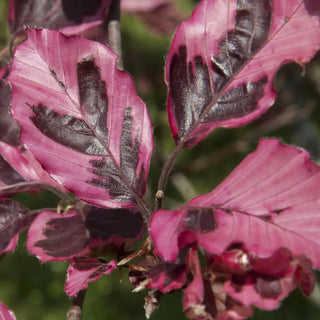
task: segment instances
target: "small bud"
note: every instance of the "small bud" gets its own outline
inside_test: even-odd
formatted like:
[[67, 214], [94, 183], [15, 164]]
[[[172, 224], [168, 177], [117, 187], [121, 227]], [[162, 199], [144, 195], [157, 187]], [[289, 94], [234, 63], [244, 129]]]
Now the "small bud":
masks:
[[156, 199], [160, 200], [164, 198], [164, 192], [161, 190], [159, 190], [157, 191], [155, 197], [156, 195]]

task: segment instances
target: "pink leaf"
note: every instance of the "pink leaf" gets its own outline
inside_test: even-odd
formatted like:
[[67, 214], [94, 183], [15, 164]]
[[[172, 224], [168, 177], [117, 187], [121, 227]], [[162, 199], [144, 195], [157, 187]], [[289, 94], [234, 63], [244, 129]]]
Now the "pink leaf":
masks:
[[20, 143], [20, 128], [17, 122], [12, 119], [9, 108], [11, 95], [11, 90], [9, 84], [4, 79], [0, 79], [0, 155], [0, 184], [5, 185], [10, 185], [27, 180], [33, 181], [37, 180], [57, 186], [57, 185], [42, 168], [41, 166], [34, 158]]
[[1, 301], [0, 303], [0, 319], [3, 320], [16, 320], [16, 318], [13, 312], [6, 307]]
[[164, 294], [173, 290], [181, 288], [185, 283], [187, 279], [187, 274], [185, 265], [183, 261], [179, 261], [175, 263], [171, 263], [163, 261], [162, 261], [153, 268], [149, 271], [148, 275], [150, 279], [152, 279], [148, 285], [149, 288], [161, 290]]
[[79, 291], [87, 288], [89, 283], [97, 280], [103, 275], [110, 274], [117, 266], [115, 259], [108, 262], [99, 259], [91, 258], [82, 258], [73, 258], [69, 267], [67, 271], [67, 277], [65, 287], [65, 291], [68, 296], [72, 297], [77, 295]]
[[32, 181], [39, 181], [39, 187], [41, 183], [47, 183], [63, 190], [63, 187], [55, 182], [41, 166], [37, 160], [33, 157], [31, 153], [22, 146], [15, 147], [0, 141], [0, 153], [2, 157], [0, 160], [2, 163], [0, 173], [0, 181], [5, 185], [11, 185], [25, 180]]
[[233, 279], [225, 283], [223, 291], [246, 306], [254, 305], [265, 310], [272, 310], [279, 307], [280, 301], [286, 297], [292, 290], [296, 288], [297, 284], [294, 280], [294, 273], [295, 269], [293, 266], [283, 278], [265, 278], [262, 276], [256, 275], [255, 277], [234, 275]]
[[108, 209], [86, 205], [76, 210], [70, 211], [64, 214], [48, 211], [43, 211], [34, 222], [29, 229], [27, 244], [29, 251], [36, 256], [43, 262], [50, 261], [66, 260], [76, 256], [88, 255], [92, 250], [99, 249], [106, 251], [121, 251], [125, 246], [129, 246], [135, 241], [141, 239], [144, 229], [144, 222], [140, 214], [134, 210], [130, 210], [126, 208]]
[[145, 185], [153, 144], [150, 119], [145, 105], [136, 94], [132, 80], [127, 73], [117, 70], [117, 57], [110, 49], [101, 44], [78, 37], [66, 37], [56, 31], [42, 30], [29, 31], [29, 39], [16, 49], [9, 78], [12, 85], [12, 102], [13, 114], [21, 126], [21, 139], [47, 172], [59, 183], [85, 201], [97, 205], [111, 207], [131, 206], [142, 199], [145, 189]]
[[[0, 159], [0, 185], [9, 185], [18, 183], [24, 181], [24, 178], [15, 170], [13, 168], [6, 160], [2, 155], [3, 153], [4, 152], [0, 151], [1, 154]], [[0, 141], [0, 149], [2, 144]], [[13, 149], [15, 151], [16, 151], [14, 147]]]
[[28, 250], [38, 258], [41, 262], [66, 260], [76, 256], [83, 255], [90, 252], [89, 245], [90, 239], [90, 235], [85, 226], [84, 217], [76, 211], [70, 211], [64, 214], [61, 214], [50, 211], [43, 211], [35, 220], [30, 227], [28, 232], [27, 245]]
[[67, 0], [55, 0], [51, 1], [33, 0], [23, 0], [25, 1], [9, 0], [9, 24], [11, 33], [18, 33], [24, 31], [25, 27], [34, 28], [40, 28], [59, 29], [64, 28], [64, 31], [69, 34], [76, 34], [103, 22], [105, 17], [105, 12], [110, 3], [110, 0], [78, 0], [76, 6], [73, 1]]
[[252, 316], [253, 311], [251, 306], [242, 305], [228, 296], [223, 291], [223, 287], [221, 283], [222, 269], [210, 270], [210, 265], [202, 269], [200, 263], [197, 251], [190, 249], [186, 260], [187, 268], [192, 274], [192, 280], [184, 290], [183, 303], [183, 308], [187, 316], [191, 320], [209, 319], [226, 320], [236, 320], [245, 319]]
[[320, 47], [320, 28], [319, 11], [313, 8], [312, 1], [293, 0], [289, 2], [285, 0], [230, 1], [220, 0], [202, 0], [195, 10], [191, 18], [179, 26], [169, 52], [166, 67], [166, 80], [169, 86], [168, 107], [169, 120], [172, 133], [177, 144], [181, 144], [185, 147], [190, 147], [206, 137], [213, 130], [217, 127], [236, 127], [250, 122], [262, 114], [274, 103], [276, 95], [272, 84], [275, 73], [282, 64], [292, 61], [296, 61], [300, 64], [308, 62]]
[[179, 251], [185, 246], [196, 242], [209, 253], [220, 255], [232, 245], [240, 243], [244, 244], [247, 250], [257, 254], [260, 258], [269, 257], [280, 248], [286, 248], [295, 256], [304, 255], [311, 260], [314, 267], [320, 268], [320, 240], [319, 236], [320, 224], [320, 197], [318, 189], [320, 182], [320, 168], [309, 160], [309, 154], [304, 150], [281, 144], [278, 140], [272, 139], [261, 140], [256, 151], [246, 157], [238, 167], [215, 189], [211, 193], [194, 198], [182, 208], [172, 212], [164, 210], [155, 212], [150, 222], [150, 234], [154, 241], [156, 248], [163, 258], [168, 261], [175, 261]]
[[1, 69], [0, 70], [0, 79], [1, 79], [6, 75], [7, 69], [5, 68]]
[[[20, 130], [19, 126], [16, 121], [13, 120], [10, 114], [9, 109], [10, 102], [11, 96], [11, 90], [9, 85], [4, 79], [0, 79], [0, 155], [0, 185], [6, 185], [24, 181], [24, 179], [10, 164], [6, 158], [14, 153], [17, 157], [19, 153], [16, 148], [20, 143]], [[2, 68], [1, 76], [5, 75], [6, 70]]]
[[[281, 248], [269, 258], [260, 258], [256, 255], [252, 253], [239, 250], [246, 258], [242, 260], [247, 262], [246, 270], [235, 270], [229, 274], [228, 278], [224, 285], [223, 291], [238, 301], [246, 306], [255, 305], [261, 308], [269, 310], [277, 308], [281, 300], [285, 297], [294, 289], [299, 285], [303, 290], [307, 289], [309, 295], [312, 291], [315, 283], [315, 277], [311, 267], [310, 261], [303, 257], [292, 258], [290, 252]], [[211, 266], [212, 270], [219, 270], [220, 273], [224, 271], [231, 272], [222, 264], [219, 265], [219, 259], [227, 254], [237, 250], [229, 250], [220, 257], [215, 256]]]
[[20, 142], [19, 140], [20, 134], [20, 129], [18, 123], [12, 119], [9, 110], [11, 95], [11, 90], [9, 84], [5, 80], [0, 78], [0, 98], [1, 96], [0, 103], [0, 140], [4, 142], [13, 146], [18, 146]]
[[196, 251], [190, 250], [187, 261], [188, 269], [193, 273], [193, 280], [184, 291], [184, 309], [189, 319], [244, 319], [251, 315], [253, 305], [270, 310], [277, 308], [281, 300], [299, 285], [300, 287], [308, 290], [309, 295], [313, 289], [315, 282], [315, 277], [311, 267], [311, 262], [302, 257], [293, 258], [288, 250], [281, 249], [276, 252], [269, 258], [260, 258], [253, 253], [234, 248], [226, 251], [220, 256], [207, 256], [207, 266], [201, 270]]
[[29, 210], [18, 203], [9, 199], [0, 198], [0, 254], [13, 250], [16, 246], [19, 234], [22, 231], [29, 227], [32, 222], [36, 217], [38, 213]]
[[146, 287], [154, 289], [159, 290], [164, 293], [170, 292], [172, 290], [181, 288], [185, 284], [187, 280], [187, 268], [185, 262], [189, 250], [188, 246], [179, 252], [179, 256], [175, 262], [168, 262], [152, 254], [145, 256], [142, 260], [138, 262], [137, 267], [139, 268], [132, 268], [129, 274], [129, 278], [132, 284], [136, 286], [136, 290], [140, 290], [146, 288]]
[[[187, 317], [191, 320], [205, 320], [209, 319], [224, 320], [238, 320], [247, 319], [253, 315], [253, 307], [244, 305], [240, 303], [233, 299], [224, 292], [222, 291], [222, 287], [219, 279], [205, 275], [198, 274], [196, 281], [200, 283], [200, 279], [202, 282], [203, 290], [201, 299], [197, 304], [191, 305], [187, 310], [185, 304], [184, 307]], [[185, 289], [185, 296], [187, 291], [189, 288]]]
[[315, 275], [312, 269], [312, 266], [309, 260], [302, 256], [303, 257], [298, 257], [298, 263], [297, 267], [295, 271], [295, 277], [301, 290], [306, 296], [310, 296], [314, 289], [316, 280]]
[[193, 275], [193, 279], [188, 286], [184, 291], [183, 302], [183, 307], [184, 311], [190, 314], [198, 313], [197, 312], [198, 309], [202, 309], [200, 306], [202, 305], [204, 294], [204, 287], [203, 283], [202, 278], [201, 268], [199, 259], [195, 250], [190, 250], [187, 259], [187, 263], [189, 270], [191, 270]]

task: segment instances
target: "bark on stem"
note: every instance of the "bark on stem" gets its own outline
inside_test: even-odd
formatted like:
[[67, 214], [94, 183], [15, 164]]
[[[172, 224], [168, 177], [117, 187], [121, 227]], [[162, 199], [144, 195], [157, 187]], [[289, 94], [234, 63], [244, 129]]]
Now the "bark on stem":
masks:
[[16, 193], [30, 190], [35, 189], [41, 189], [48, 190], [52, 192], [57, 195], [60, 199], [69, 203], [70, 204], [74, 203], [74, 199], [70, 197], [67, 193], [47, 183], [36, 181], [28, 181], [24, 182], [21, 182], [11, 185], [6, 186], [1, 188], [0, 192], [0, 196], [12, 193]]
[[120, 17], [120, 0], [113, 0], [109, 8], [109, 11], [107, 19], [108, 39], [108, 44], [111, 49], [118, 55], [118, 69], [123, 70], [122, 50], [121, 43]]
[[66, 320], [81, 320], [82, 316], [82, 308], [86, 291], [87, 290], [81, 290], [78, 294], [73, 300], [73, 302], [68, 311], [66, 316]]
[[159, 177], [158, 188], [155, 197], [155, 211], [161, 209], [164, 197], [165, 186], [166, 186], [168, 178], [173, 168], [175, 162], [180, 152], [183, 148], [183, 144], [181, 142], [180, 144], [176, 146], [174, 150], [169, 157], [165, 163], [162, 170], [160, 178]]
[[[122, 48], [121, 41], [120, 17], [120, 4], [121, 0], [113, 0], [109, 7], [109, 12], [107, 18], [108, 40], [108, 45], [118, 56], [118, 63], [117, 65], [119, 70], [123, 70]], [[151, 214], [149, 210], [146, 205], [142, 199], [137, 199], [137, 204], [141, 211], [143, 217], [147, 225], [148, 224]]]

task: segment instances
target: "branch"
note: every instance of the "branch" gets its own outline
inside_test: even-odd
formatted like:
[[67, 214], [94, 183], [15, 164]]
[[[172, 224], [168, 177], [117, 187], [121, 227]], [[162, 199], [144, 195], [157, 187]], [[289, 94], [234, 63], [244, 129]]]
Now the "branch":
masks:
[[118, 69], [123, 70], [122, 50], [121, 45], [121, 41], [120, 20], [120, 0], [113, 0], [109, 8], [109, 11], [107, 19], [108, 40], [108, 44], [111, 49], [118, 55]]
[[202, 157], [198, 157], [195, 161], [190, 161], [181, 168], [194, 172], [198, 172], [204, 170], [213, 165], [220, 162], [238, 152], [242, 152], [244, 153], [249, 151], [251, 142], [269, 134], [270, 132], [302, 120], [309, 118], [315, 108], [314, 103], [310, 102], [305, 105], [302, 112], [299, 108], [292, 105], [281, 113], [271, 118], [266, 122], [262, 123], [248, 131], [239, 139], [226, 145], [212, 153], [209, 153]]
[[73, 302], [68, 311], [66, 316], [66, 320], [81, 320], [82, 316], [82, 308], [85, 296], [86, 290], [81, 290], [78, 294], [73, 300]]
[[21, 182], [14, 184], [2, 187], [1, 187], [0, 191], [0, 195], [4, 195], [22, 192], [26, 192], [36, 190], [43, 189], [48, 190], [52, 192], [57, 195], [60, 199], [69, 203], [73, 203], [74, 199], [70, 197], [67, 193], [47, 183], [39, 181], [24, 181], [26, 182]]
[[8, 65], [11, 60], [13, 55], [14, 48], [24, 41], [27, 37], [25, 36], [16, 36], [12, 35], [9, 39], [6, 47], [0, 49], [0, 62], [4, 63], [8, 63]]
[[[237, 152], [248, 150], [250, 142], [261, 137], [271, 131], [304, 119], [309, 117], [315, 106], [311, 103], [306, 105], [302, 114], [300, 109], [291, 107], [281, 114], [256, 128], [247, 132], [241, 139], [224, 146], [217, 152], [200, 157], [184, 166], [184, 169], [195, 172], [196, 171], [202, 170], [220, 161]], [[164, 166], [159, 180], [158, 187], [155, 197], [155, 210], [161, 209], [164, 196], [164, 192], [167, 181], [177, 157], [182, 149], [182, 144], [177, 145], [172, 153], [167, 160]]]
[[183, 148], [183, 144], [181, 143], [177, 145], [165, 163], [162, 170], [160, 178], [159, 177], [158, 188], [155, 197], [155, 211], [162, 208], [162, 204], [164, 197], [165, 186], [166, 186], [168, 178], [171, 172], [175, 162], [180, 152]]

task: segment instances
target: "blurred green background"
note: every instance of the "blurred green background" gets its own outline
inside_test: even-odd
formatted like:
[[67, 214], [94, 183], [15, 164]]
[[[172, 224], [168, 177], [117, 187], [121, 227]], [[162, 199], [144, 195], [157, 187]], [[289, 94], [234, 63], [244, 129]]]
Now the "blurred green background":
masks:
[[[278, 99], [275, 105], [258, 120], [247, 126], [230, 130], [220, 128], [191, 150], [186, 150], [180, 155], [167, 188], [166, 207], [173, 208], [199, 194], [211, 191], [245, 156], [249, 152], [253, 150], [260, 137], [280, 137], [284, 142], [307, 148], [311, 154], [313, 160], [318, 161], [320, 154], [320, 55], [317, 55], [307, 66], [305, 70], [295, 64], [284, 66], [277, 75], [275, 83], [278, 93]], [[163, 79], [165, 58], [173, 35], [164, 36], [154, 33], [137, 17], [123, 15], [122, 20], [123, 44], [125, 69], [132, 75], [138, 92], [149, 108], [154, 128], [155, 147], [148, 184], [146, 199], [151, 205], [162, 163], [173, 149], [173, 143], [167, 121], [166, 108], [166, 87]], [[42, 319], [49, 320], [64, 319], [70, 302], [63, 291], [67, 262], [42, 264], [25, 250], [25, 233], [20, 238], [18, 248], [12, 253], [7, 254], [0, 264], [0, 299], [14, 311], [18, 320], [33, 320]], [[116, 271], [110, 275], [102, 277], [99, 281], [89, 285], [84, 306], [83, 320], [122, 319], [144, 319], [144, 293], [131, 293], [133, 288], [129, 283], [125, 272], [121, 275]], [[320, 320], [320, 290], [318, 286], [311, 298], [305, 298], [298, 289], [286, 299], [278, 310], [271, 312], [256, 310], [255, 315], [252, 319], [297, 320]], [[151, 319], [157, 320], [164, 319], [186, 319], [182, 311], [181, 294], [176, 293], [163, 296], [160, 308]], [[57, 200], [50, 192], [42, 192], [37, 197], [29, 195], [20, 195], [17, 199], [31, 208], [56, 206]], [[7, 45], [7, 0], [0, 0], [0, 51]], [[178, 4], [188, 17], [196, 1], [181, 0]]]

